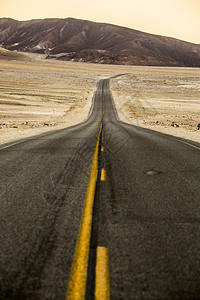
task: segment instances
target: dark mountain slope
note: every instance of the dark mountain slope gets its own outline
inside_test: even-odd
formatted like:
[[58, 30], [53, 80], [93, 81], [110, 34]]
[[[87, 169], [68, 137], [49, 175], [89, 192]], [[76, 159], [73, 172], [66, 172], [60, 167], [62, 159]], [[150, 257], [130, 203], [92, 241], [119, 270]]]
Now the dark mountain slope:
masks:
[[12, 50], [31, 52], [44, 53], [48, 54], [48, 58], [54, 57], [58, 59], [69, 60], [121, 64], [175, 66], [183, 66], [200, 67], [200, 45], [194, 44], [171, 38], [150, 34], [127, 28], [103, 23], [98, 23], [70, 18], [64, 19], [48, 19], [40, 20], [20, 21], [4, 18], [0, 20], [0, 45], [7, 49]]

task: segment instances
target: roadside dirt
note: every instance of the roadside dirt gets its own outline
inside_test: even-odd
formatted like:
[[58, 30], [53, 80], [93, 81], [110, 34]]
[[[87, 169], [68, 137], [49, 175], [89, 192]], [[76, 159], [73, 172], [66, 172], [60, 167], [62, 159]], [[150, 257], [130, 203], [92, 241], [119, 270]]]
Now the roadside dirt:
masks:
[[140, 67], [135, 68], [134, 72], [119, 78], [112, 80], [111, 87], [119, 117], [124, 121], [136, 125], [159, 131], [199, 142], [200, 142], [200, 131], [198, 127], [200, 123], [200, 69], [180, 68], [171, 68]]
[[[87, 118], [92, 103], [92, 99], [98, 80], [103, 77], [109, 77], [109, 70], [102, 68], [97, 72], [95, 68], [87, 64], [64, 62], [50, 62], [44, 59], [43, 55], [25, 54], [26, 60], [9, 60], [5, 59], [0, 61], [0, 144], [2, 144], [52, 130], [59, 129], [75, 125], [83, 121]], [[10, 55], [9, 51], [5, 54]]]
[[81, 122], [87, 118], [92, 103], [92, 99], [98, 81], [102, 78], [107, 78], [117, 74], [126, 74], [111, 81], [111, 88], [119, 117], [125, 122], [178, 136], [200, 142], [200, 131], [198, 127], [200, 120], [200, 69], [190, 68], [141, 67], [129, 66], [101, 65], [87, 63], [65, 62], [50, 60], [45, 60], [45, 55], [25, 53], [14, 53], [6, 50], [1, 52], [0, 69], [0, 144], [39, 134], [53, 130], [72, 126]]

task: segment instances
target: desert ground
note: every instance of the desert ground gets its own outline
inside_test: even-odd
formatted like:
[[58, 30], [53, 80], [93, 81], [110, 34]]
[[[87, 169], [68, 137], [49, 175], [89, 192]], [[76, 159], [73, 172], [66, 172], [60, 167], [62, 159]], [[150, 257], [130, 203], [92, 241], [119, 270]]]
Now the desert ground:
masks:
[[111, 87], [115, 103], [120, 119], [128, 123], [184, 138], [198, 142], [200, 142], [200, 128], [198, 129], [198, 123], [200, 127], [200, 68], [181, 68], [135, 67], [131, 73], [119, 78], [112, 80]]
[[200, 122], [200, 69], [178, 68], [118, 66], [71, 62], [63, 62], [52, 60], [45, 60], [45, 55], [29, 54], [16, 54], [11, 57], [9, 53], [0, 49], [0, 144], [6, 143], [53, 130], [69, 127], [84, 121], [87, 117], [92, 103], [92, 99], [98, 80], [118, 74], [128, 73], [111, 81], [111, 88], [118, 114], [123, 121], [200, 142], [200, 130], [197, 130], [197, 126]]
[[45, 60], [43, 55], [38, 55], [30, 54], [25, 56], [25, 59], [21, 60], [21, 56], [19, 60], [5, 59], [0, 59], [0, 142], [1, 144], [43, 133], [47, 131], [63, 128], [77, 124], [83, 121], [87, 118], [92, 102], [92, 98], [99, 78], [111, 76], [110, 71], [103, 68], [86, 64], [66, 62], [57, 62]]

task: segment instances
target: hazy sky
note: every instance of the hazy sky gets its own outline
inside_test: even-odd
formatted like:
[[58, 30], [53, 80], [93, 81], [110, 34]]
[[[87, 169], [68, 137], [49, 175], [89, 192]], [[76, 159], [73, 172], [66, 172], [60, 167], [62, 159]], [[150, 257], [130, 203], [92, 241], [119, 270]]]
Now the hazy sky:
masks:
[[9, 17], [20, 20], [24, 20], [40, 18], [62, 18], [71, 17], [90, 20], [93, 21], [110, 23], [148, 32], [158, 34], [170, 36], [200, 44], [200, 0], [0, 0], [0, 17]]

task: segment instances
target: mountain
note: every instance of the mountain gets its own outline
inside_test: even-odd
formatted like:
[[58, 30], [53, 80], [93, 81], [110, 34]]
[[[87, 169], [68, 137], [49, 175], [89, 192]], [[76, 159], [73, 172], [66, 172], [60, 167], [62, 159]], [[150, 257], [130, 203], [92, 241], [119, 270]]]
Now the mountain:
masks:
[[53, 58], [61, 60], [83, 61], [100, 63], [115, 64], [142, 65], [166, 66], [200, 67], [200, 45], [191, 43], [168, 37], [150, 34], [127, 28], [110, 24], [98, 23], [70, 18], [62, 19], [49, 19], [39, 20], [19, 21], [3, 17], [0, 21], [0, 46], [9, 50], [15, 50], [25, 52], [46, 53], [48, 59]]

